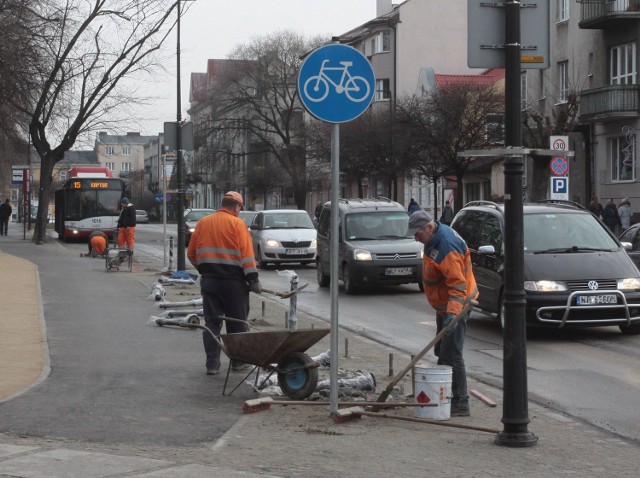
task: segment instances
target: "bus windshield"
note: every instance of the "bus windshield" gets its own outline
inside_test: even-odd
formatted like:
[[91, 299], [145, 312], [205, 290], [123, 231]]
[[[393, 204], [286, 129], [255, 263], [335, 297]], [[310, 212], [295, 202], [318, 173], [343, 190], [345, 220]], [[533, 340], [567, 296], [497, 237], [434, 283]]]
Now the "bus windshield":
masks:
[[80, 220], [88, 217], [101, 216], [110, 216], [119, 214], [118, 207], [121, 196], [121, 191], [117, 190], [68, 190], [66, 215], [65, 219], [70, 220]]

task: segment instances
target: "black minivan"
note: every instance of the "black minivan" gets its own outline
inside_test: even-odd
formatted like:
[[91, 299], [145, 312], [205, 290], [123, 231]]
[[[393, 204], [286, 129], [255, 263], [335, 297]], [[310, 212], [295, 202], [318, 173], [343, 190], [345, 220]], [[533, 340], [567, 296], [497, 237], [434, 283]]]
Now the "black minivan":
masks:
[[[544, 201], [523, 206], [524, 284], [526, 296], [526, 318], [528, 326], [604, 326], [617, 325], [624, 334], [640, 334], [640, 273], [621, 244], [603, 223], [588, 211], [573, 203]], [[469, 203], [457, 213], [451, 225], [467, 243], [471, 253], [474, 273], [480, 293], [477, 310], [495, 317], [504, 325], [503, 293], [504, 289], [504, 205], [485, 201], [475, 201]]]

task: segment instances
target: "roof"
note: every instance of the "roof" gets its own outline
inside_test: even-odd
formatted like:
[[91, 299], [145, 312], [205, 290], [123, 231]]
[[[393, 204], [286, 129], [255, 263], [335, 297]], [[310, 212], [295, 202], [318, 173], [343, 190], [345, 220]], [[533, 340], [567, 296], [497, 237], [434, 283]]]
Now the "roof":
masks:
[[158, 135], [152, 136], [140, 135], [140, 132], [129, 132], [125, 135], [111, 135], [106, 132], [98, 132], [96, 139], [96, 143], [105, 144], [114, 144], [145, 145], [151, 141], [158, 138]]
[[452, 85], [458, 85], [462, 84], [467, 85], [474, 85], [482, 87], [487, 87], [491, 86], [505, 78], [505, 69], [490, 69], [478, 75], [466, 74], [436, 74], [435, 76], [436, 88], [441, 88]]
[[[60, 165], [99, 165], [99, 163], [96, 152], [93, 150], [68, 150], [65, 154], [63, 159], [56, 164]], [[31, 149], [31, 164], [41, 164], [41, 159], [35, 150]]]

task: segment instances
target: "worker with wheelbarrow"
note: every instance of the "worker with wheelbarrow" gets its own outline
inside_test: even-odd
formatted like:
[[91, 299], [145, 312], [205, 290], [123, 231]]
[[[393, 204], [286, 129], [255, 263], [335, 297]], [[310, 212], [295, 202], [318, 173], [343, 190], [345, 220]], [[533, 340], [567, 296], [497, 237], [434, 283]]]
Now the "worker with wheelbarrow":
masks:
[[[260, 294], [262, 290], [258, 275], [253, 249], [251, 237], [245, 223], [237, 216], [245, 204], [242, 197], [237, 191], [230, 191], [223, 196], [220, 209], [198, 221], [194, 232], [189, 242], [187, 257], [201, 275], [201, 291], [203, 299], [203, 313], [206, 326], [217, 337], [221, 336], [222, 316], [240, 319], [240, 321], [226, 321], [226, 330], [228, 334], [248, 331], [249, 291]], [[203, 332], [203, 340], [206, 357], [206, 370], [208, 375], [218, 375], [220, 368], [220, 344], [207, 333]], [[241, 371], [246, 369], [248, 365], [239, 360], [232, 360], [231, 365], [233, 371]]]

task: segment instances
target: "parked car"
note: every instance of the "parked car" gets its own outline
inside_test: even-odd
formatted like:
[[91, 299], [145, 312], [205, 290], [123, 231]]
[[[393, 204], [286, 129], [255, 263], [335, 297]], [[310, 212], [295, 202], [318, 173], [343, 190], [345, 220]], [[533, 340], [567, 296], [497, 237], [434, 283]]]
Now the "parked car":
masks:
[[184, 212], [185, 227], [186, 231], [185, 236], [185, 246], [188, 246], [189, 242], [194, 231], [197, 223], [200, 219], [206, 216], [215, 212], [215, 209], [210, 209], [204, 208], [198, 209], [192, 208], [194, 209], [186, 209]]
[[[588, 211], [572, 203], [546, 202], [523, 205], [524, 286], [526, 297], [526, 319], [528, 327], [541, 326], [555, 327], [574, 326], [606, 326], [617, 325], [624, 334], [640, 334], [640, 273], [621, 244], [605, 225]], [[478, 311], [496, 317], [504, 328], [504, 236], [505, 226], [503, 205], [485, 201], [470, 202], [455, 215], [452, 226], [466, 242], [470, 250], [475, 275], [480, 293]]]
[[[423, 245], [406, 235], [409, 217], [404, 207], [399, 203], [386, 199], [341, 199], [338, 206], [339, 216], [339, 277], [343, 282], [344, 289], [347, 294], [357, 293], [359, 289], [371, 286], [417, 283], [422, 291], [422, 267]], [[331, 203], [327, 201], [322, 209], [318, 223], [318, 239], [317, 278], [320, 287], [328, 287], [330, 283], [330, 239]]]
[[303, 265], [314, 263], [316, 258], [317, 240], [317, 232], [307, 212], [303, 210], [284, 209], [282, 210], [269, 210], [257, 212], [255, 217], [250, 227], [255, 257], [259, 268], [266, 269], [268, 264], [299, 263]]
[[257, 212], [255, 211], [246, 211], [244, 210], [239, 212], [238, 217], [244, 221], [248, 228], [249, 228], [253, 220], [257, 214]]
[[149, 223], [149, 217], [146, 210], [136, 210], [136, 223], [140, 223], [145, 224]]
[[624, 246], [628, 254], [640, 270], [640, 223], [632, 225], [619, 236], [619, 239]]

